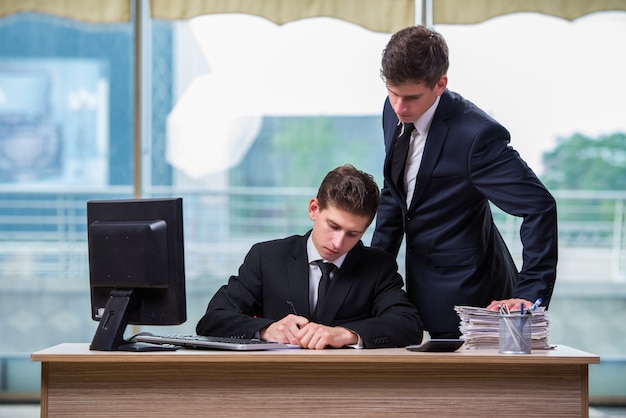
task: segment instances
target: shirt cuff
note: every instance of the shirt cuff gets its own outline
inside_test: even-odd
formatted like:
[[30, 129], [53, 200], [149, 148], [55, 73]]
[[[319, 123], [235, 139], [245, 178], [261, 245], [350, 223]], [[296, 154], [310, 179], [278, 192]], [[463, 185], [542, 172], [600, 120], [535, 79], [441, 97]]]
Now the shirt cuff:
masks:
[[346, 347], [358, 349], [362, 349], [363, 347], [363, 342], [361, 336], [357, 333], [351, 330], [350, 331], [357, 335], [358, 340], [356, 344], [347, 345]]

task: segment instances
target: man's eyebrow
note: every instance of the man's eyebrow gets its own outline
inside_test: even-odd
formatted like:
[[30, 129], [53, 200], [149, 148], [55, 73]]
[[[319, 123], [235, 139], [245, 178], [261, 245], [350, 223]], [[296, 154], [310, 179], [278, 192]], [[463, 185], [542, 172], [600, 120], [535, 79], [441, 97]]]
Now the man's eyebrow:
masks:
[[[330, 225], [334, 227], [338, 227], [342, 229], [344, 229], [342, 225], [341, 225], [329, 218], [328, 217], [327, 221]], [[346, 230], [346, 232], [351, 233], [357, 234], [361, 234], [365, 232], [364, 230]]]
[[411, 94], [407, 95], [403, 95], [393, 91], [394, 90], [390, 90], [390, 92], [394, 94], [396, 96], [404, 98], [418, 99], [423, 96], [423, 93]]

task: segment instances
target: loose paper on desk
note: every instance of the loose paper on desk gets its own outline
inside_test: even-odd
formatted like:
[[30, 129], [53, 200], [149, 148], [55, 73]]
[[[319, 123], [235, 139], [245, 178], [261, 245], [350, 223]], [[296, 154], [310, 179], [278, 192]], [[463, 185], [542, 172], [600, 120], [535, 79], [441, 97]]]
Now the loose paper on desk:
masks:
[[[455, 306], [455, 310], [459, 316], [460, 322], [461, 339], [465, 340], [464, 349], [498, 349], [499, 345], [499, 329], [498, 312], [489, 310], [483, 308], [468, 306]], [[555, 348], [548, 343], [549, 323], [548, 313], [544, 307], [538, 307], [529, 314], [532, 315], [531, 326], [532, 350], [542, 350]], [[512, 314], [519, 313], [519, 311], [511, 311]]]

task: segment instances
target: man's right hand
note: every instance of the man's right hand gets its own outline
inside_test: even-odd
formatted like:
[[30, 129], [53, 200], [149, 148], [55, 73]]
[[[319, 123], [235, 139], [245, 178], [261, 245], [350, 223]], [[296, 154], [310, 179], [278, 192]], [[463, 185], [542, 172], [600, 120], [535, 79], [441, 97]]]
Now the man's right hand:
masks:
[[292, 314], [289, 314], [280, 320], [273, 323], [264, 329], [260, 331], [259, 335], [261, 339], [268, 341], [272, 341], [297, 345], [300, 345], [299, 339], [296, 336], [300, 329], [302, 327], [309, 323], [308, 319], [304, 317]]

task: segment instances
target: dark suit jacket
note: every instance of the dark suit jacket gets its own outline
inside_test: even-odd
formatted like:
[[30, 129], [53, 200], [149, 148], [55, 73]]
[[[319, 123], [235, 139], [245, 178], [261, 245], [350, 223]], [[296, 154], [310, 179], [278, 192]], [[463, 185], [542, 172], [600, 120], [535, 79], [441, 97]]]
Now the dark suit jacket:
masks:
[[[197, 326], [197, 333], [201, 335], [229, 336], [241, 338], [252, 338], [257, 332], [290, 313], [287, 301], [291, 301], [299, 315], [310, 318], [309, 295], [309, 272], [306, 245], [309, 233], [304, 236], [295, 236], [254, 245], [246, 256], [237, 276], [232, 276], [227, 285], [221, 287], [209, 303], [206, 313]], [[348, 254], [340, 269], [334, 275], [330, 285], [324, 311], [320, 313], [316, 322], [331, 326], [341, 326], [354, 331], [360, 335], [366, 348], [403, 346], [420, 343], [424, 329], [415, 309], [406, 296], [394, 257], [385, 252], [365, 247], [360, 241]]]
[[[459, 318], [453, 309], [454, 305], [486, 306], [494, 299], [518, 297], [532, 301], [541, 296], [544, 307], [549, 304], [555, 280], [557, 257], [557, 231], [556, 202], [537, 177], [509, 144], [510, 136], [506, 129], [474, 105], [457, 94], [446, 90], [440, 99], [426, 142], [415, 191], [410, 207], [406, 207], [405, 199], [390, 179], [390, 151], [395, 140], [398, 119], [387, 98], [383, 113], [383, 125], [386, 154], [384, 169], [385, 177], [372, 245], [396, 255], [406, 232], [406, 283], [409, 299], [415, 304], [427, 330], [437, 332], [458, 332]], [[507, 213], [523, 218], [520, 233], [523, 250], [523, 265], [519, 273], [492, 218], [489, 200]]]

